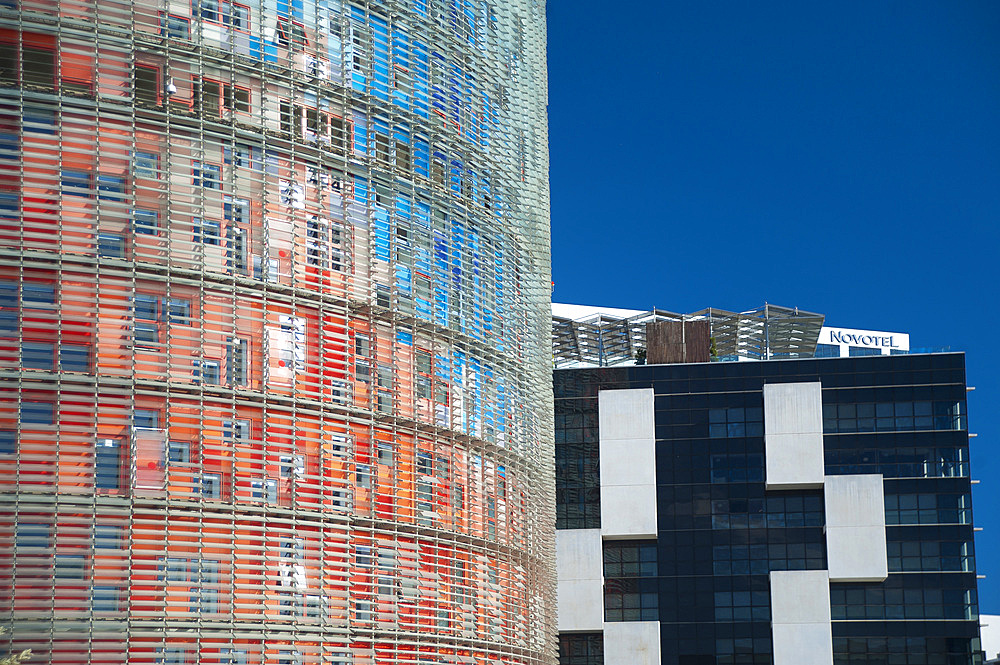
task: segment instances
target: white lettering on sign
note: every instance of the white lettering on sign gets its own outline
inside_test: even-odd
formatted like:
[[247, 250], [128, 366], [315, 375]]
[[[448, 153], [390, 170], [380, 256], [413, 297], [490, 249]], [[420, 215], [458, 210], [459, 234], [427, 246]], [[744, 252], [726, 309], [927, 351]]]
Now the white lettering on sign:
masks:
[[879, 335], [849, 333], [836, 330], [830, 330], [830, 339], [831, 343], [840, 344], [848, 344], [856, 346], [899, 348], [894, 342], [892, 335], [885, 336]]

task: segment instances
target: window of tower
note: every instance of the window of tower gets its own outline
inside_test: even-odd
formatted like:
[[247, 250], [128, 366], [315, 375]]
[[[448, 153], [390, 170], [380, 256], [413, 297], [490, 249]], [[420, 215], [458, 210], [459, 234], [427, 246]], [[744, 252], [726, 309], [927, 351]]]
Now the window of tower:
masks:
[[49, 40], [39, 40], [29, 45], [26, 33], [22, 50], [22, 82], [24, 86], [37, 88], [51, 91], [55, 89], [56, 83], [56, 52], [54, 38], [50, 38], [52, 43], [44, 43]]
[[0, 33], [0, 84], [7, 85], [17, 85], [19, 81], [19, 50], [17, 36], [13, 31], [4, 31]]
[[209, 189], [221, 189], [221, 169], [220, 165], [195, 161], [192, 165], [192, 184], [196, 187], [203, 187]]
[[193, 84], [195, 91], [196, 102], [201, 108], [202, 112], [211, 117], [223, 117], [228, 112], [250, 113], [251, 107], [251, 93], [249, 88], [236, 86], [206, 77], [194, 80]]
[[60, 88], [63, 93], [72, 93], [89, 96], [93, 94], [94, 74], [94, 61], [90, 53], [79, 53], [69, 50], [69, 44], [64, 44], [60, 53]]
[[161, 97], [163, 89], [160, 83], [160, 71], [158, 67], [137, 64], [134, 71], [133, 82], [134, 96], [137, 103], [158, 106], [162, 103]]
[[95, 487], [99, 490], [119, 490], [122, 486], [123, 467], [122, 442], [117, 439], [97, 439], [95, 447]]
[[190, 20], [184, 17], [171, 14], [161, 13], [161, 27], [160, 34], [171, 38], [186, 39], [190, 39]]
[[304, 25], [298, 22], [290, 20], [287, 17], [279, 16], [277, 22], [276, 42], [281, 46], [288, 47], [307, 46], [309, 42], [306, 36]]
[[135, 234], [146, 235], [159, 235], [158, 210], [140, 209], [133, 210], [133, 226]]

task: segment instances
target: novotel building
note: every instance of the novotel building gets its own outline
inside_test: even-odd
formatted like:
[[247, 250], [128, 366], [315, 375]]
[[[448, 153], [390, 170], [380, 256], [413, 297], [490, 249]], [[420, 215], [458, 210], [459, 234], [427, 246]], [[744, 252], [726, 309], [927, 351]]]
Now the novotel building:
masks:
[[559, 639], [561, 665], [805, 665], [896, 664], [983, 665], [980, 643], [964, 355], [958, 352], [863, 357], [774, 359], [755, 362], [690, 362], [562, 369], [554, 371]]

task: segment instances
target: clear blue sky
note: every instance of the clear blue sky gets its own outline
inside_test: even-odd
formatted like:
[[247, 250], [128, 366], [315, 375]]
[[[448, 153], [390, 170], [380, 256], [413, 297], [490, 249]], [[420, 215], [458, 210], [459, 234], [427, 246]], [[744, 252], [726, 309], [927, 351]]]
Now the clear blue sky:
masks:
[[693, 311], [707, 306], [746, 310], [768, 302], [824, 313], [830, 325], [908, 332], [915, 347], [946, 346], [967, 352], [971, 416], [973, 477], [983, 480], [974, 493], [978, 565], [981, 612], [1000, 615], [1000, 423], [1000, 297], [1000, 2], [851, 2], [823, 3], [548, 0], [553, 267], [556, 302]]

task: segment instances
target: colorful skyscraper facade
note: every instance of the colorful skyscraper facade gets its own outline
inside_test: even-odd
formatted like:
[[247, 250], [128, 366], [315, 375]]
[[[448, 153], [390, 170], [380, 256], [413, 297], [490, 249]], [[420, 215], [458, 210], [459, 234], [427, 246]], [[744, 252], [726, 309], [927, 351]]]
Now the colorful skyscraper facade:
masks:
[[0, 2], [0, 622], [12, 626], [0, 648], [33, 648], [33, 663], [532, 664], [554, 659], [553, 502], [544, 5], [524, 0], [247, 0], [90, 0]]

